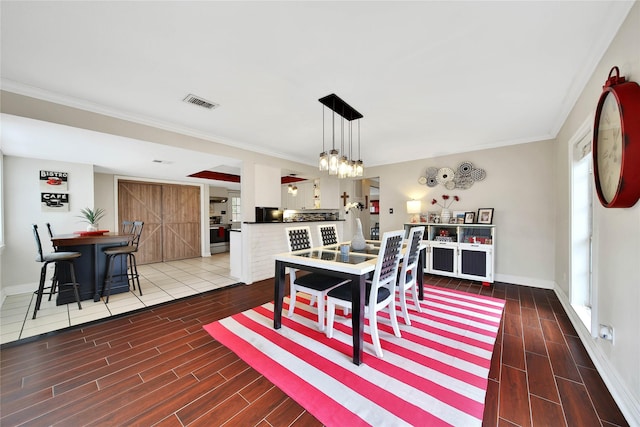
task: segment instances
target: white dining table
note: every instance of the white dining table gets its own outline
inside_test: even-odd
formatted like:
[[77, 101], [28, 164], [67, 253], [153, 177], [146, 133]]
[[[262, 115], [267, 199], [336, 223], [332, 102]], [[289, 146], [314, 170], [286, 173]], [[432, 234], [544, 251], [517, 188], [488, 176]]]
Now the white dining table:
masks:
[[[340, 245], [331, 245], [277, 254], [275, 256], [274, 329], [280, 329], [282, 325], [282, 314], [285, 285], [285, 272], [287, 267], [343, 278], [351, 281], [352, 303], [353, 357], [353, 363], [358, 365], [362, 364], [364, 325], [366, 278], [374, 271], [378, 256], [380, 241], [370, 241], [366, 241], [370, 247], [362, 251], [355, 251], [351, 250], [346, 254], [340, 253]], [[424, 264], [426, 244], [420, 244], [421, 254], [419, 258], [418, 271], [423, 272]], [[423, 274], [417, 274], [419, 300], [423, 300]]]

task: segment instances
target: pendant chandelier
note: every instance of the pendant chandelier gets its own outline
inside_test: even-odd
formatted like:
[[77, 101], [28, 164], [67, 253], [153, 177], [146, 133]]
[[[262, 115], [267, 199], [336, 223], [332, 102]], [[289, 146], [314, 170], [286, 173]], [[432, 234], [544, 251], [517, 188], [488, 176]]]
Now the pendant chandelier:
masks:
[[[364, 164], [361, 159], [360, 150], [360, 120], [363, 116], [335, 94], [332, 94], [319, 99], [323, 106], [323, 149], [319, 157], [319, 171], [326, 171], [331, 175], [336, 175], [340, 178], [364, 176]], [[332, 148], [328, 154], [325, 148], [325, 110], [327, 107], [332, 110], [331, 131]], [[352, 156], [352, 149], [355, 142], [353, 139], [353, 120], [357, 120], [357, 130], [358, 160], [354, 160]], [[336, 138], [335, 115], [337, 114], [341, 117], [340, 132], [340, 150], [336, 149]], [[348, 130], [347, 140], [345, 140], [345, 120], [348, 120]], [[349, 147], [345, 152], [345, 145]]]

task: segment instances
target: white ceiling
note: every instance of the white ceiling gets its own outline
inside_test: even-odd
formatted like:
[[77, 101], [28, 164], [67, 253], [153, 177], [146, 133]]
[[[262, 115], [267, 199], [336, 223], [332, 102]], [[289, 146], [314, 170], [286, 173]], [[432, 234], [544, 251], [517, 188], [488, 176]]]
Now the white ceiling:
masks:
[[[223, 2], [213, 1], [181, 2], [36, 2], [1, 1], [1, 67], [2, 89], [201, 136], [214, 141], [315, 165], [322, 146], [322, 106], [317, 99], [334, 92], [365, 116], [361, 121], [362, 158], [368, 166], [553, 138], [634, 2], [630, 1], [465, 1]], [[100, 170], [135, 175], [150, 165], [121, 164], [123, 144], [130, 148], [133, 141], [101, 134], [93, 146], [87, 148], [85, 130], [41, 124], [32, 127], [21, 118], [2, 116], [2, 151], [8, 155], [42, 156], [95, 164]], [[239, 162], [198, 154], [187, 171], [170, 164], [152, 165], [179, 176], [203, 170], [237, 170]], [[148, 158], [192, 156], [185, 150], [177, 150], [139, 141], [134, 146]], [[221, 105], [209, 111], [181, 101], [191, 93]]]

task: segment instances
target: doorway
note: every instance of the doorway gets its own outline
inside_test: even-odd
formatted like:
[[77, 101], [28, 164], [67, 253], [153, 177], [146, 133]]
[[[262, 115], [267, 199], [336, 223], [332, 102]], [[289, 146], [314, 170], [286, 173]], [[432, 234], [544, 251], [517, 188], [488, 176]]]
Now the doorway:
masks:
[[362, 224], [364, 239], [379, 239], [379, 228], [380, 184], [379, 177], [374, 177], [357, 180], [354, 180], [354, 192], [355, 196], [353, 201], [363, 203], [364, 209], [360, 212], [359, 216]]

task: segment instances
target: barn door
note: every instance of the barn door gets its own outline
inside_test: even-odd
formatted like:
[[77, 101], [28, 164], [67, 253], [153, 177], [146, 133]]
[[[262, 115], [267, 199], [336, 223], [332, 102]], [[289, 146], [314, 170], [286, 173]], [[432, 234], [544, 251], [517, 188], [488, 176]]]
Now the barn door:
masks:
[[162, 246], [162, 185], [146, 183], [126, 181], [119, 181], [118, 186], [118, 217], [121, 223], [124, 220], [139, 220], [144, 221], [144, 226], [138, 251], [136, 254], [136, 260], [138, 264], [143, 264], [163, 261]]
[[162, 189], [163, 227], [163, 252], [165, 261], [197, 257], [201, 255], [200, 234], [200, 188], [195, 186], [163, 184]]

